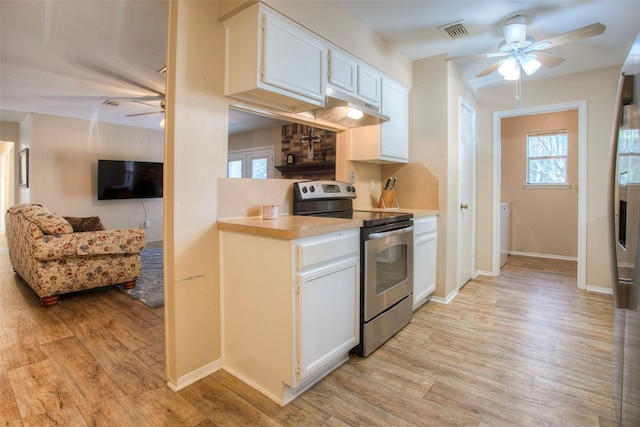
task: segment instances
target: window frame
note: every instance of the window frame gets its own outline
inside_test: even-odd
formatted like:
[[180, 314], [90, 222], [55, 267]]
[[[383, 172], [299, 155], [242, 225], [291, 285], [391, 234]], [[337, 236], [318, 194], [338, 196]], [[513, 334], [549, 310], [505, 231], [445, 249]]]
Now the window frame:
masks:
[[[555, 130], [547, 130], [543, 131], [527, 132], [525, 140], [525, 179], [524, 188], [533, 189], [537, 188], [550, 189], [566, 189], [571, 188], [571, 184], [569, 180], [569, 138], [568, 129], [559, 129]], [[531, 160], [543, 160], [546, 159], [565, 159], [564, 178], [564, 182], [550, 182], [546, 183], [534, 182], [529, 182], [530, 174], [530, 164]], [[538, 156], [530, 156], [529, 146], [531, 137], [550, 136], [555, 136], [558, 135], [564, 135], [566, 140], [566, 154], [562, 155]]]

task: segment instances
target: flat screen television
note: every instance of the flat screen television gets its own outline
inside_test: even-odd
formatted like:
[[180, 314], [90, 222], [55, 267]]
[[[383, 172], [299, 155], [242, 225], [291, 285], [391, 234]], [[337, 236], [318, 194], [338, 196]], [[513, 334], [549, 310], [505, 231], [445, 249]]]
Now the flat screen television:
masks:
[[98, 160], [98, 177], [97, 181], [98, 191], [98, 200], [128, 199], [149, 198], [159, 198], [163, 197], [163, 163], [157, 162], [129, 161], [111, 160]]

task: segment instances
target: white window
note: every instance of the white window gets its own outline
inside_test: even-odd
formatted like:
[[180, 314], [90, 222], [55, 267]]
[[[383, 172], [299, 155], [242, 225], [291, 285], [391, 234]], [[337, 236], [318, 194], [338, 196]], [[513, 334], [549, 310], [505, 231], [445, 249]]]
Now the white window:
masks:
[[566, 129], [556, 131], [531, 133], [527, 134], [526, 160], [527, 164], [527, 185], [568, 185], [567, 172], [568, 154], [567, 133]]
[[274, 151], [273, 146], [254, 149], [230, 151], [228, 155], [227, 177], [231, 178], [251, 178], [262, 179], [273, 178], [274, 174]]

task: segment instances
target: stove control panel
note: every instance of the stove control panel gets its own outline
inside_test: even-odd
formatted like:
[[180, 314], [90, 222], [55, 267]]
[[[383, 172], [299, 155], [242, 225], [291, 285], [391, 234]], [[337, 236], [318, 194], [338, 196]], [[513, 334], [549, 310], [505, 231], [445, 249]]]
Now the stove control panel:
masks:
[[354, 186], [349, 183], [338, 181], [303, 181], [294, 183], [294, 196], [298, 201], [302, 200], [325, 199], [352, 199], [356, 198], [356, 191]]

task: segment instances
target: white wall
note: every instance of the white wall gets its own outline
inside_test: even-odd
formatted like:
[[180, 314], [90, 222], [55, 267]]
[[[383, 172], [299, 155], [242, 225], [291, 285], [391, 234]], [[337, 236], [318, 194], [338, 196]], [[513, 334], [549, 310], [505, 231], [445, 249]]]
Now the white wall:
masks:
[[461, 97], [471, 105], [475, 105], [475, 95], [463, 82], [457, 64], [445, 61], [445, 54], [419, 60], [413, 62], [413, 88], [410, 94], [410, 117], [409, 122], [410, 150], [410, 161], [421, 162], [439, 179], [439, 199], [438, 240], [436, 290], [435, 295], [441, 298], [449, 298], [457, 289], [458, 261], [459, 184], [458, 177], [459, 150], [458, 111]]
[[217, 20], [217, 2], [171, 1], [169, 8], [165, 143], [166, 190], [165, 203], [165, 305], [167, 377], [172, 388], [180, 388], [207, 375], [219, 366], [221, 355], [221, 326], [217, 216], [217, 179], [226, 176], [228, 109], [228, 101], [223, 96], [224, 70], [224, 28]]
[[161, 241], [163, 227], [162, 198], [134, 200], [115, 200], [97, 201], [97, 159], [163, 161], [163, 132], [153, 130], [33, 113], [31, 117], [29, 145], [29, 199], [23, 200], [41, 204], [50, 210], [64, 216], [99, 216], [107, 229], [140, 227], [145, 218], [151, 223], [151, 227], [145, 230], [148, 241]]
[[[522, 82], [522, 102], [524, 107], [540, 106], [585, 100], [587, 104], [587, 221], [586, 285], [596, 287], [610, 287], [610, 281], [607, 228], [607, 197], [610, 169], [610, 142], [613, 123], [614, 102], [616, 94], [620, 67], [608, 67], [601, 69], [557, 77]], [[478, 202], [476, 264], [479, 270], [491, 271], [491, 258], [493, 201], [493, 136], [492, 121], [494, 112], [517, 109], [517, 103], [514, 99], [514, 88], [513, 83], [479, 90], [478, 99], [478, 143], [477, 182]]]

